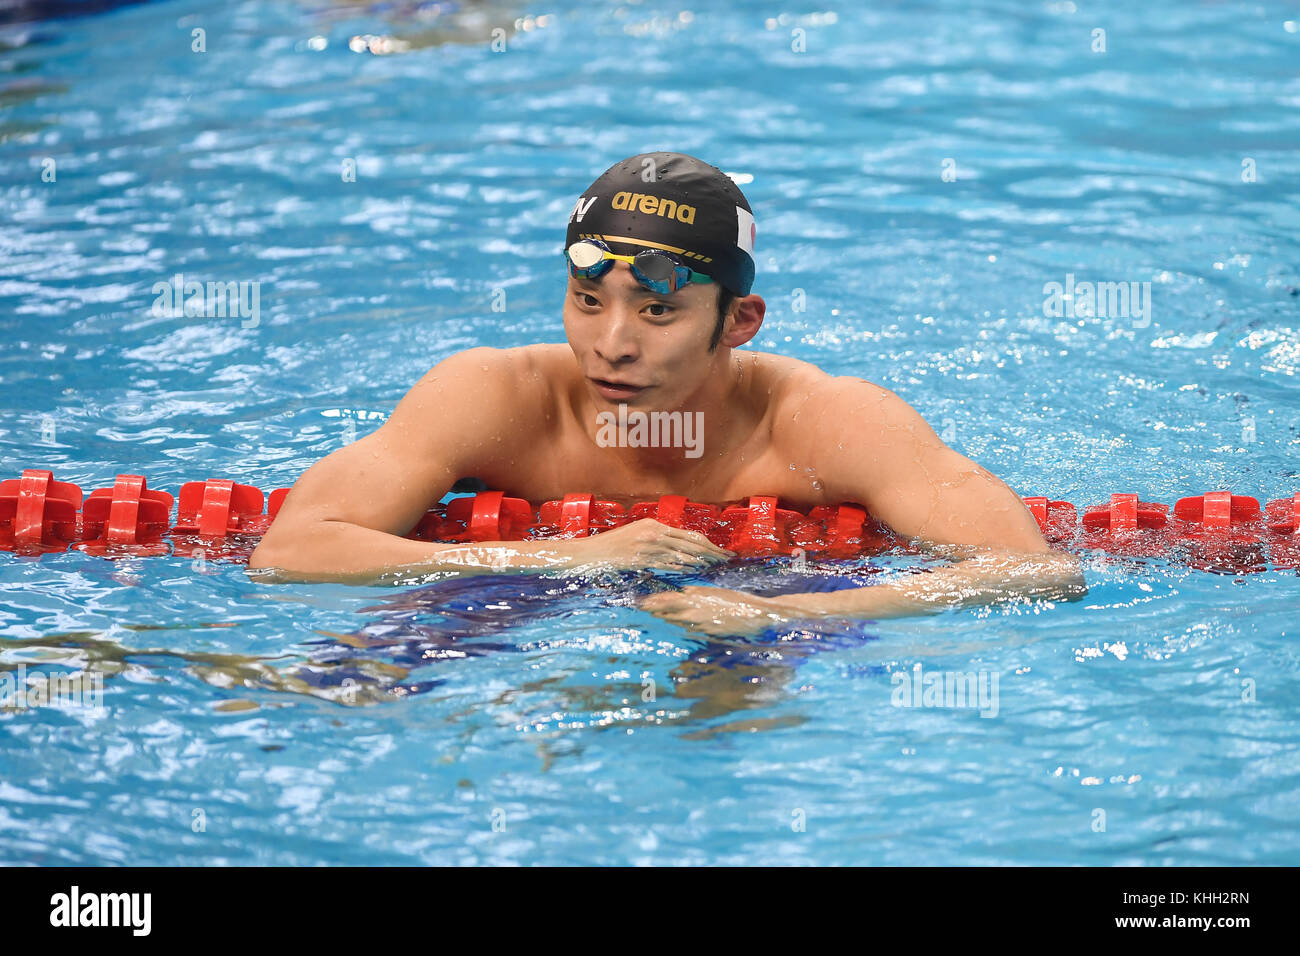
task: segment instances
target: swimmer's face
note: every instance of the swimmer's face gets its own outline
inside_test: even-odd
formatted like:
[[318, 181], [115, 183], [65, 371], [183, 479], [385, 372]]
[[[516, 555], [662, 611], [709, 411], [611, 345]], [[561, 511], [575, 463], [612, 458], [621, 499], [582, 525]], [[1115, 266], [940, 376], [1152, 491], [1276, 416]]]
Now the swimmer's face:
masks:
[[675, 292], [662, 294], [649, 291], [635, 280], [627, 263], [618, 261], [604, 276], [593, 280], [570, 277], [563, 313], [566, 335], [588, 385], [595, 396], [610, 405], [625, 404], [666, 411], [683, 405], [714, 372], [720, 353], [709, 349], [716, 323], [719, 286], [715, 283], [689, 283]]

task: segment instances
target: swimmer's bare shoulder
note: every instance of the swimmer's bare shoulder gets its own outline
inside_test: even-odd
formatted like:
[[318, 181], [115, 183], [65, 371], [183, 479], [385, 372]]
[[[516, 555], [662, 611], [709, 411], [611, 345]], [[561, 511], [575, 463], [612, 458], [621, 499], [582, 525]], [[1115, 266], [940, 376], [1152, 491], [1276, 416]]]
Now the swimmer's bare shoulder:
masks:
[[869, 440], [868, 430], [909, 408], [902, 399], [880, 386], [856, 376], [834, 376], [812, 363], [781, 354], [758, 352], [737, 353], [738, 360], [752, 369], [751, 390], [769, 405], [773, 441], [783, 452], [788, 451], [798, 459], [810, 459], [813, 446], [821, 446], [838, 429], [840, 413], [848, 403], [859, 413], [869, 408], [873, 414], [856, 416], [856, 434]]
[[507, 376], [510, 398], [506, 410], [509, 431], [527, 447], [534, 447], [556, 437], [562, 426], [560, 417], [573, 391], [583, 383], [572, 351], [566, 344], [534, 344], [497, 350], [498, 373]]
[[986, 469], [949, 447], [915, 408], [890, 389], [855, 376], [806, 377], [807, 392], [802, 401], [793, 394], [786, 396], [785, 409], [799, 408], [800, 427], [786, 429], [787, 441], [805, 443], [806, 459], [813, 462], [825, 502], [856, 501], [904, 537], [946, 545], [966, 545], [1031, 553], [1050, 551], [1034, 519], [1015, 491]]
[[806, 362], [784, 365], [787, 386], [782, 391], [780, 418], [774, 433], [795, 454], [822, 466], [827, 495], [845, 500], [862, 500], [870, 489], [887, 495], [898, 481], [909, 481], [915, 476], [896, 470], [902, 445], [893, 437], [901, 432], [908, 436], [907, 451], [911, 452], [913, 442], [934, 448], [947, 450], [934, 431], [905, 399], [882, 385], [854, 375], [832, 375]]

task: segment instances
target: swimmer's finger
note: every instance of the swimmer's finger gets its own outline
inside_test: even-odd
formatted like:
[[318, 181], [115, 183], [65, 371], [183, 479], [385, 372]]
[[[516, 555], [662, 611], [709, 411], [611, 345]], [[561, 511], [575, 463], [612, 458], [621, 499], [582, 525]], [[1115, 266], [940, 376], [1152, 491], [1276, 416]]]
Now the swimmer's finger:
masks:
[[695, 569], [708, 567], [724, 559], [716, 555], [705, 552], [693, 543], [681, 540], [662, 540], [647, 556], [648, 560], [667, 563], [683, 569]]
[[700, 551], [691, 550], [691, 545], [684, 543], [674, 543], [668, 546], [668, 554], [670, 559], [679, 561], [693, 568], [709, 567], [726, 560], [726, 556]]
[[651, 518], [646, 518], [634, 523], [651, 525], [657, 529], [660, 542], [669, 542], [672, 547], [680, 549], [684, 548], [693, 553], [707, 554], [717, 559], [725, 560], [734, 557], [734, 553], [718, 547], [708, 537], [701, 533], [668, 525]]
[[671, 528], [668, 535], [677, 540], [689, 542], [700, 547], [707, 552], [722, 555], [729, 555], [733, 553], [716, 545], [705, 535], [699, 532], [685, 529]]
[[648, 563], [649, 567], [656, 570], [685, 571], [696, 570], [703, 562], [684, 559], [679, 556], [664, 556], [653, 560]]
[[674, 546], [678, 546], [675, 542], [680, 541], [688, 542], [694, 545], [704, 553], [727, 559], [735, 556], [733, 552], [728, 551], [716, 545], [702, 533], [683, 529], [670, 528], [667, 536], [674, 539]]
[[695, 569], [707, 566], [713, 562], [710, 557], [706, 555], [695, 554], [685, 550], [676, 548], [669, 548], [664, 554], [662, 560], [669, 564], [682, 569]]

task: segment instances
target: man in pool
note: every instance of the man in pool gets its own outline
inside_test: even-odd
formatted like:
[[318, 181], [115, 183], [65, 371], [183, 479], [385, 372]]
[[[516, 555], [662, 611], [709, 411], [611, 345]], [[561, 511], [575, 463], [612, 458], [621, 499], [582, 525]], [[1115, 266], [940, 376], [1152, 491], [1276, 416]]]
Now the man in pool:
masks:
[[[946, 446], [913, 408], [890, 390], [858, 378], [830, 376], [807, 362], [776, 354], [738, 351], [762, 326], [766, 303], [753, 293], [755, 218], [739, 187], [718, 169], [685, 154], [658, 152], [634, 156], [611, 167], [574, 203], [564, 249], [569, 279], [563, 313], [567, 343], [468, 350], [446, 358], [416, 383], [380, 429], [318, 462], [301, 476], [249, 563], [272, 579], [358, 582], [443, 570], [621, 568], [696, 569], [732, 558], [702, 535], [645, 519], [586, 538], [466, 544], [428, 543], [401, 537], [462, 478], [538, 503], [579, 491], [626, 503], [677, 494], [711, 504], [770, 494], [799, 509], [856, 501], [903, 537], [956, 559], [956, 563], [886, 584], [831, 593], [762, 598], [726, 589], [694, 586], [650, 596], [641, 606], [667, 620], [713, 633], [749, 633], [786, 621], [832, 616], [876, 619], [1031, 597], [1069, 600], [1087, 592], [1077, 558], [1051, 550], [1021, 499], [996, 476]], [[610, 440], [610, 421], [653, 412], [675, 412], [700, 427], [686, 448]]]

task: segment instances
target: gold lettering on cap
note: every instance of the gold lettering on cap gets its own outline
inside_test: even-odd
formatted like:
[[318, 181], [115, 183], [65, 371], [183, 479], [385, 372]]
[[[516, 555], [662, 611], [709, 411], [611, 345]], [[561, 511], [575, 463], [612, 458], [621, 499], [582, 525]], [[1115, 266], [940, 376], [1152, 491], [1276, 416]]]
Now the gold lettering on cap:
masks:
[[621, 191], [612, 196], [611, 207], [618, 210], [632, 210], [677, 220], [684, 223], [693, 225], [695, 221], [696, 207], [671, 200], [644, 194]]

